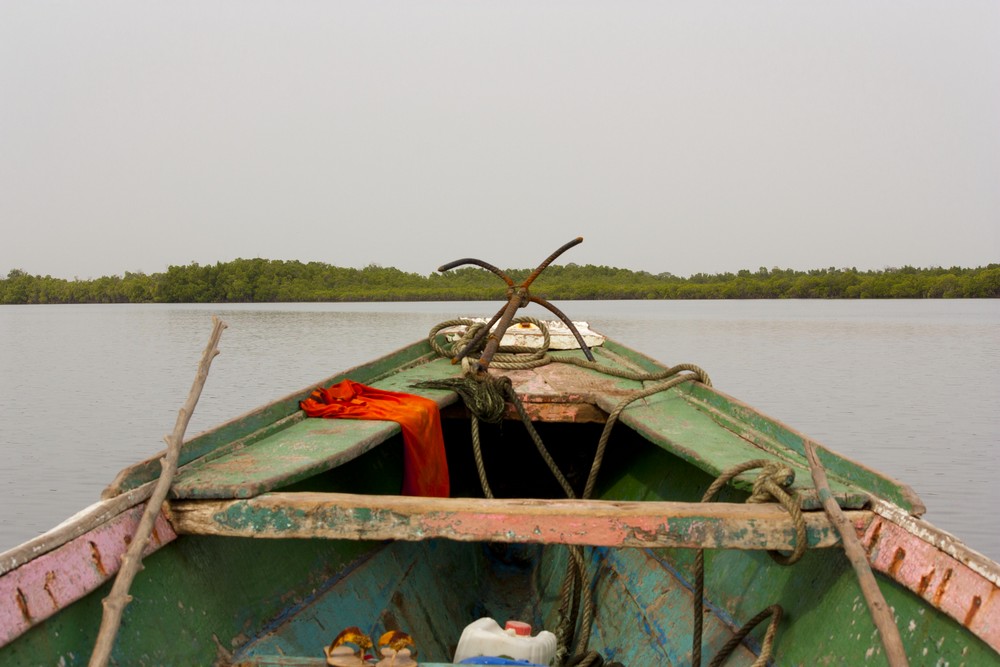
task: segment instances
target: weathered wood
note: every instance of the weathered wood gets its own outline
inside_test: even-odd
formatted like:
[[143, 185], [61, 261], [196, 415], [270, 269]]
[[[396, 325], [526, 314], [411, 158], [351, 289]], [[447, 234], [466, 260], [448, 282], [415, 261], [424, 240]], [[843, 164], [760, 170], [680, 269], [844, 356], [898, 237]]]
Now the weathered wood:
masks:
[[[35, 558], [0, 577], [0, 647], [98, 588], [117, 573], [131, 537], [136, 531], [143, 513], [143, 505], [138, 505], [110, 518], [94, 528]], [[145, 556], [177, 538], [161, 513], [154, 525], [152, 538], [146, 546]]]
[[862, 546], [868, 554], [872, 568], [895, 581], [970, 630], [996, 651], [1000, 653], [1000, 576], [1000, 566], [971, 550], [954, 538], [924, 521], [906, 516], [900, 509], [875, 501], [873, 508], [875, 516], [862, 539]]
[[207, 379], [212, 360], [219, 354], [218, 344], [226, 324], [218, 317], [212, 316], [213, 330], [201, 357], [195, 379], [184, 404], [179, 411], [172, 433], [165, 438], [168, 447], [167, 452], [161, 462], [163, 470], [154, 488], [135, 534], [132, 538], [111, 591], [103, 601], [103, 609], [101, 625], [89, 663], [89, 667], [102, 667], [108, 663], [124, 608], [131, 600], [128, 591], [142, 564], [142, 556], [152, 533], [154, 525], [174, 477], [186, 429]]
[[[747, 404], [712, 387], [689, 382], [682, 390], [686, 401], [702, 410], [721, 426], [731, 431], [756, 447], [784, 459], [787, 463], [808, 468], [804, 442], [807, 436], [788, 425], [767, 415]], [[813, 448], [823, 463], [831, 482], [831, 489], [842, 507], [853, 507], [857, 505], [844, 505], [856, 491], [864, 490], [863, 495], [874, 495], [888, 500], [904, 508], [916, 516], [926, 512], [926, 507], [916, 492], [907, 485], [865, 465], [830, 450], [810, 439]], [[803, 503], [815, 501], [815, 493], [810, 490], [805, 493], [800, 492]], [[822, 504], [817, 500], [810, 508], [819, 509]]]
[[[1000, 564], [971, 548], [955, 536], [920, 518], [911, 515], [898, 506], [877, 498], [872, 498], [871, 508], [876, 515], [885, 519], [887, 523], [910, 535], [917, 541], [957, 561], [996, 587], [1000, 589]], [[870, 560], [874, 564], [873, 543], [865, 540], [864, 545], [871, 556]], [[1000, 640], [1000, 622], [995, 627]], [[874, 529], [874, 524], [869, 526], [869, 534]], [[997, 595], [997, 603], [1000, 608], [1000, 595]], [[996, 646], [1000, 652], [1000, 643]]]
[[877, 584], [866, 554], [859, 541], [857, 532], [850, 523], [832, 495], [824, 468], [819, 460], [812, 442], [807, 438], [803, 438], [802, 442], [810, 467], [812, 478], [825, 510], [842, 539], [844, 550], [858, 578], [861, 589], [873, 620], [880, 633], [883, 645], [886, 650], [886, 657], [891, 667], [905, 667], [909, 664], [900, 634], [891, 610], [888, 606]]
[[[349, 378], [369, 385], [404, 368], [428, 362], [436, 358], [426, 341], [419, 341], [385, 356], [325, 378], [298, 391], [253, 410], [191, 438], [182, 445], [178, 464], [182, 466], [214, 453], [221, 448], [227, 448], [245, 438], [253, 438], [256, 432], [265, 432], [278, 422], [300, 412], [299, 402], [308, 396], [316, 386], [328, 386]], [[158, 479], [162, 468], [160, 462], [166, 451], [161, 452], [121, 471], [114, 480], [102, 493], [102, 498], [112, 498], [137, 486]]]
[[112, 499], [100, 501], [86, 508], [52, 529], [14, 548], [0, 554], [0, 575], [7, 573], [32, 560], [60, 547], [78, 537], [105, 525], [123, 512], [149, 498], [155, 485], [154, 481], [130, 490]]
[[[418, 540], [441, 538], [462, 541], [487, 541], [517, 543], [549, 543], [628, 547], [723, 548], [755, 550], [787, 550], [794, 546], [795, 532], [787, 513], [777, 505], [765, 504], [588, 501], [519, 499], [511, 500], [445, 499], [304, 492], [267, 494], [247, 500], [170, 501], [166, 514], [177, 533], [265, 538], [316, 538], [358, 540]], [[810, 548], [834, 546], [840, 541], [825, 514], [817, 512], [805, 514]], [[848, 517], [857, 532], [863, 532], [873, 515], [869, 511], [851, 511]]]
[[[581, 402], [547, 402], [526, 400], [522, 396], [522, 402], [526, 412], [533, 422], [556, 423], [572, 423], [576, 424], [589, 423], [604, 424], [607, 419], [607, 414], [591, 403]], [[469, 415], [467, 408], [460, 404], [454, 404], [440, 410], [442, 419], [468, 419]], [[504, 418], [509, 420], [520, 421], [521, 417], [512, 405], [508, 405]]]
[[256, 655], [233, 664], [233, 667], [327, 667], [328, 663], [325, 657], [284, 656], [278, 655]]

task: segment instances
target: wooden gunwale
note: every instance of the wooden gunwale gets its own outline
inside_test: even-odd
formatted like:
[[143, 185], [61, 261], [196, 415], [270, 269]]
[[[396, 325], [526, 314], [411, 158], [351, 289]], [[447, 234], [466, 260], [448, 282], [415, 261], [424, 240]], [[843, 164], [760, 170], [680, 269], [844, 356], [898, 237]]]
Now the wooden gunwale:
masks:
[[920, 597], [933, 607], [950, 616], [1000, 653], [1000, 565], [966, 546], [951, 535], [920, 519], [908, 515], [900, 508], [884, 501], [877, 501], [873, 503], [874, 519], [868, 525], [861, 540], [872, 568]]
[[[132, 537], [137, 529], [145, 507], [143, 502], [123, 511], [86, 532], [0, 576], [0, 643], [0, 647], [98, 588], [117, 573]], [[157, 518], [151, 538], [144, 551], [144, 556], [153, 553], [178, 537], [162, 513]], [[16, 600], [16, 605], [7, 603]]]

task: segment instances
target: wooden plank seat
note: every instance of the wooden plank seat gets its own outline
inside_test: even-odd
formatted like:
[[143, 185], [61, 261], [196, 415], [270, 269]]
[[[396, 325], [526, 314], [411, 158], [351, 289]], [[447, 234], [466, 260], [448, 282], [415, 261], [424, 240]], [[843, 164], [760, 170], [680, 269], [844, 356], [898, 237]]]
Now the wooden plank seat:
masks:
[[[248, 500], [174, 500], [169, 503], [168, 517], [177, 534], [218, 535], [234, 537], [414, 541], [438, 538], [460, 541], [561, 544], [618, 547], [724, 548], [754, 550], [789, 550], [795, 546], [795, 530], [789, 514], [777, 504], [766, 504], [507, 499], [432, 498], [308, 492], [265, 494]], [[824, 512], [804, 512], [808, 544], [812, 549], [838, 545], [840, 539]], [[871, 511], [849, 511], [848, 516], [862, 535], [873, 517]]]

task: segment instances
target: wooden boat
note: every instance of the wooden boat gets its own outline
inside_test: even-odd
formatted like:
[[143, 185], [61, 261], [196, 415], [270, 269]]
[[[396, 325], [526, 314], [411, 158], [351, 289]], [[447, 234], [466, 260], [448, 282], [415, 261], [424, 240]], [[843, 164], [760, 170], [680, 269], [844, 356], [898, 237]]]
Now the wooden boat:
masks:
[[[114, 642], [110, 662], [122, 665], [325, 665], [333, 638], [406, 632], [420, 665], [449, 665], [464, 627], [479, 618], [518, 619], [560, 633], [559, 664], [696, 665], [693, 645], [700, 646], [706, 663], [732, 644], [728, 665], [886, 664], [887, 656], [859, 583], [811, 475], [808, 450], [817, 451], [833, 497], [865, 550], [911, 665], [1000, 665], [1000, 566], [919, 518], [925, 508], [911, 488], [815, 444], [796, 431], [712, 387], [696, 367], [669, 368], [610, 339], [576, 350], [549, 351], [530, 368], [506, 369], [494, 358], [485, 373], [507, 379], [545, 447], [533, 441], [515, 402], [506, 402], [498, 425], [477, 419], [479, 436], [474, 438], [469, 409], [456, 391], [426, 385], [462, 377], [462, 367], [438, 352], [450, 348], [438, 331], [424, 341], [316, 383], [327, 387], [347, 378], [378, 389], [424, 396], [439, 406], [450, 481], [449, 498], [400, 496], [405, 444], [396, 422], [309, 418], [300, 407], [313, 385], [184, 442], [168, 499], [162, 506]], [[122, 471], [95, 506], [51, 532], [0, 556], [0, 665], [85, 665], [101, 625], [102, 607], [162, 465], [157, 456]], [[757, 467], [731, 475], [712, 502], [700, 502], [716, 478], [748, 461], [776, 462], [789, 469], [766, 478]], [[746, 502], [756, 485], [782, 484], [793, 503]], [[761, 627], [740, 638], [741, 625], [776, 605], [781, 608], [773, 635]], [[780, 563], [801, 544], [805, 551], [793, 565]], [[791, 508], [801, 510], [800, 533]]]

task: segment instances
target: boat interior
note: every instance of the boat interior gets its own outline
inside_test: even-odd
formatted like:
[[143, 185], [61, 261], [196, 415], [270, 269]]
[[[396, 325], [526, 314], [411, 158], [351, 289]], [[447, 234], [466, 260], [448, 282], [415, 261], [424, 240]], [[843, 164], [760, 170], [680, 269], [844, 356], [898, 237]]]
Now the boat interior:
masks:
[[[687, 382], [641, 399], [622, 412], [610, 434], [591, 500], [579, 501], [609, 416], [641, 383], [562, 363], [508, 372], [547, 450], [579, 500], [569, 500], [523, 422], [512, 412], [497, 424], [479, 424], [483, 465], [494, 499], [486, 499], [473, 451], [469, 412], [452, 391], [417, 387], [419, 382], [456, 375], [455, 367], [421, 344], [322, 382], [327, 385], [348, 376], [386, 390], [419, 393], [440, 405], [452, 495], [411, 510], [402, 507], [403, 443], [398, 425], [388, 422], [305, 418], [297, 407], [307, 389], [187, 441], [166, 509], [177, 538], [160, 536], [164, 544], [144, 561], [163, 576], [135, 579], [115, 650], [137, 664], [178, 664], [178, 646], [186, 664], [249, 665], [324, 665], [324, 649], [347, 627], [373, 638], [393, 629], [409, 634], [421, 665], [449, 664], [464, 627], [481, 617], [527, 621], [537, 630], [559, 630], [569, 656], [588, 650], [624, 665], [691, 665], [698, 547], [704, 546], [703, 648], [706, 665], [749, 619], [776, 603], [784, 609], [780, 633], [772, 648], [765, 647], [765, 621], [737, 644], [727, 664], [751, 664], [766, 650], [783, 664], [812, 664], [817, 655], [844, 660], [846, 635], [859, 662], [881, 648], [854, 576], [822, 514], [796, 432], [701, 383]], [[769, 552], [793, 550], [797, 537], [791, 521], [777, 504], [748, 505], [756, 473], [739, 473], [708, 504], [698, 502], [720, 472], [749, 459], [779, 459], [797, 473], [789, 486], [807, 518], [808, 549], [795, 565], [779, 565]], [[917, 514], [923, 507], [910, 489], [824, 450], [834, 493], [858, 527], [871, 521], [870, 490]], [[30, 630], [24, 651], [51, 642], [54, 654], [95, 629], [79, 626], [79, 616], [56, 615]], [[596, 352], [600, 362], [644, 371], [664, 367], [609, 341]], [[111, 497], [155, 480], [158, 456], [123, 471], [106, 493]], [[934, 608], [923, 608], [908, 632], [956, 639], [942, 628], [956, 622]], [[107, 586], [80, 602], [82, 614], [98, 618]], [[641, 527], [600, 511], [604, 503], [643, 515]], [[912, 592], [896, 585], [885, 590], [888, 602], [904, 609]], [[151, 645], [147, 636], [167, 613], [170, 640]], [[968, 655], [990, 655], [988, 645], [963, 646]], [[563, 581], [573, 569], [580, 574], [567, 594]], [[940, 645], [941, 654], [953, 654], [954, 646]], [[597, 522], [576, 530], [578, 519]], [[521, 505], [497, 505], [512, 498]]]

